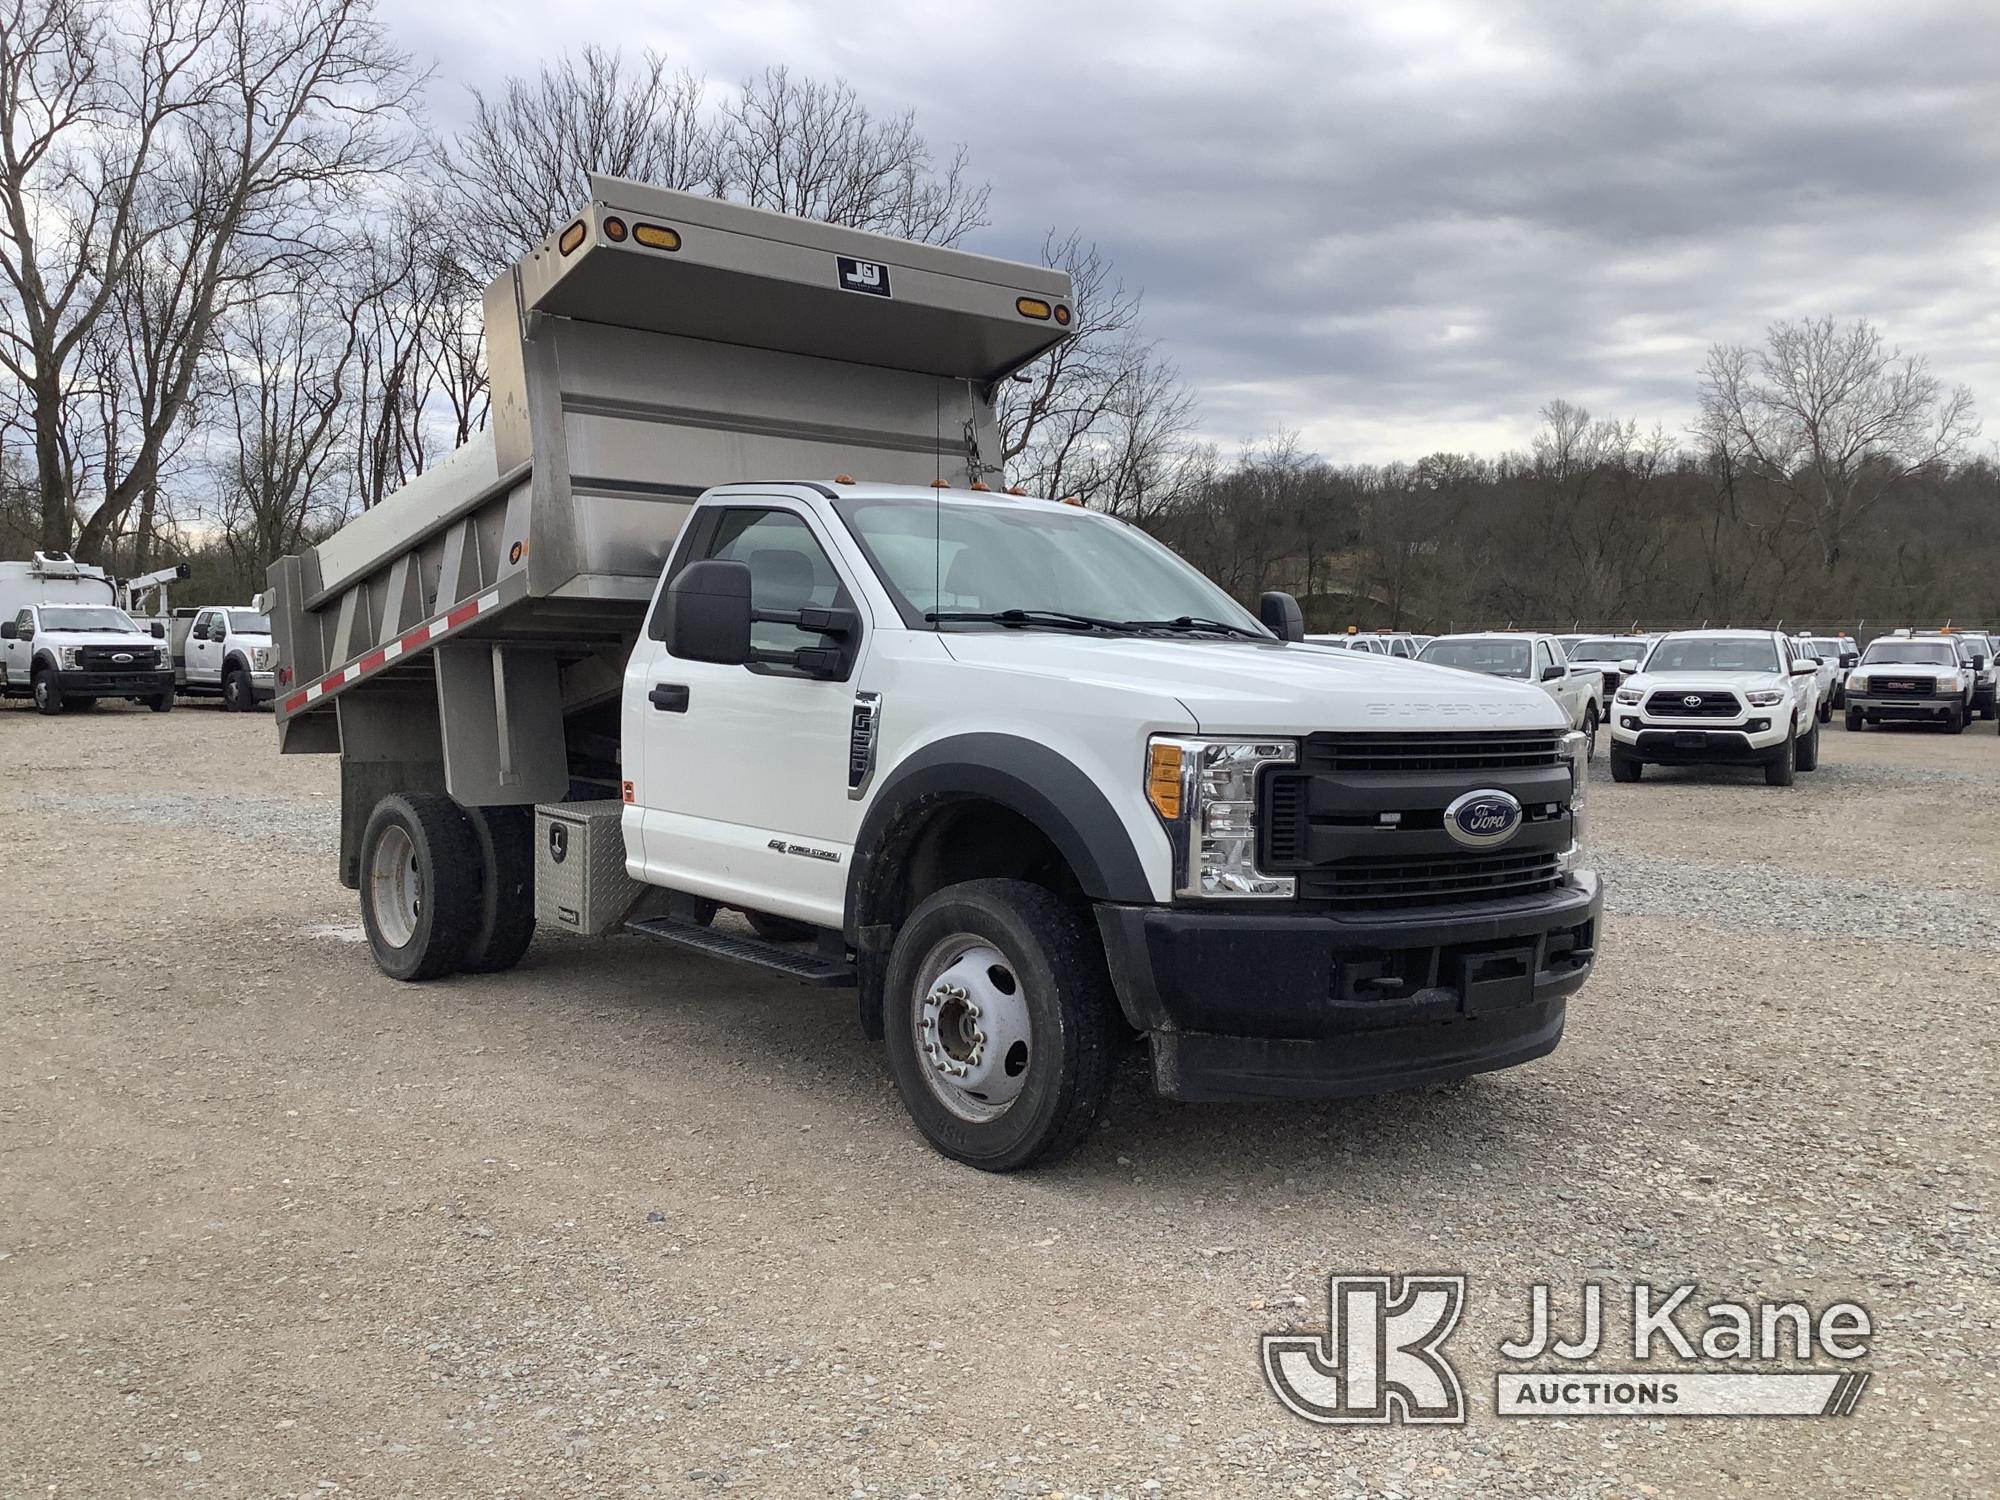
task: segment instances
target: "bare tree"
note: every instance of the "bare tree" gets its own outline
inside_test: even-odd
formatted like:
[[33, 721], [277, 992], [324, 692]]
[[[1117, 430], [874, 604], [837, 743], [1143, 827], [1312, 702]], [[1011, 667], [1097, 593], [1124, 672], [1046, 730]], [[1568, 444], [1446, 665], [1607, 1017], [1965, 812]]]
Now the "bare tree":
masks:
[[356, 298], [349, 288], [329, 284], [314, 268], [292, 271], [237, 307], [218, 327], [219, 358], [234, 441], [218, 476], [219, 528], [239, 576], [257, 577], [276, 558], [297, 549], [315, 526], [345, 515], [344, 419], [351, 414], [348, 382], [360, 336]]
[[1854, 528], [1889, 494], [1914, 474], [1959, 455], [1978, 430], [1970, 391], [1961, 386], [1947, 392], [1921, 356], [1903, 356], [1864, 318], [1844, 327], [1827, 318], [1771, 324], [1763, 350], [1721, 345], [1711, 348], [1703, 373], [1699, 432], [1716, 451], [1753, 470], [1794, 497], [1829, 570], [1837, 565]]
[[593, 172], [633, 178], [664, 187], [697, 190], [713, 185], [717, 175], [716, 127], [705, 114], [703, 85], [689, 73], [669, 73], [665, 58], [650, 51], [631, 69], [618, 51], [591, 47], [543, 66], [533, 79], [511, 77], [497, 97], [475, 90], [472, 124], [440, 149], [441, 179], [461, 231], [460, 251], [473, 260], [481, 286], [534, 242], [561, 225], [587, 197], [587, 176]]
[[960, 146], [940, 166], [910, 113], [877, 119], [845, 80], [826, 82], [796, 76], [784, 67], [772, 67], [746, 80], [737, 96], [724, 106], [716, 132], [712, 191], [757, 207], [941, 245], [951, 245], [986, 222], [988, 189], [970, 180], [966, 151]]
[[[363, 0], [299, 0], [283, 7], [258, 0], [8, 0], [0, 19], [0, 351], [0, 365], [19, 383], [36, 452], [44, 544], [95, 556], [124, 524], [135, 502], [157, 486], [159, 468], [210, 349], [215, 320], [274, 269], [324, 251], [321, 228], [347, 206], [359, 184], [397, 169], [413, 149], [401, 126], [413, 113], [417, 81]], [[114, 471], [104, 476], [89, 514], [77, 525], [78, 365], [122, 295], [136, 287], [153, 340]]]

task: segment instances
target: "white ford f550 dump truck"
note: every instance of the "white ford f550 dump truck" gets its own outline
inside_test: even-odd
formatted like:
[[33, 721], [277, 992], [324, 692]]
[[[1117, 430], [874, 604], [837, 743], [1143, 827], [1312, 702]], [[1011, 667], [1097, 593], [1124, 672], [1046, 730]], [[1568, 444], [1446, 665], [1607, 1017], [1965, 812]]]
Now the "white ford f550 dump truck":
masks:
[[282, 749], [342, 756], [342, 864], [379, 966], [407, 979], [510, 966], [537, 921], [586, 935], [624, 930], [822, 985], [850, 986], [918, 1126], [947, 1155], [995, 1171], [1053, 1158], [1079, 1141], [1102, 1103], [1120, 1044], [1143, 1034], [1160, 1091], [1185, 1099], [1318, 1097], [1374, 1091], [1509, 1066], [1550, 1052], [1596, 951], [1599, 885], [1581, 866], [1583, 740], [1535, 686], [1300, 648], [1297, 604], [1272, 594], [1255, 617], [1142, 531], [1080, 508], [996, 490], [995, 384], [1068, 335], [1070, 285], [1064, 275], [600, 178], [587, 208], [495, 283], [485, 299], [494, 432], [271, 575]]

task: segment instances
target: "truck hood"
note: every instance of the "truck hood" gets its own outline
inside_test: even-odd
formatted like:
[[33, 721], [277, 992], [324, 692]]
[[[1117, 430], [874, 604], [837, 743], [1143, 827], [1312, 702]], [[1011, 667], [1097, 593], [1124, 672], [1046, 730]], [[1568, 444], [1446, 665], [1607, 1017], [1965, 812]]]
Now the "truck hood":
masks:
[[1787, 687], [1790, 679], [1788, 674], [1748, 671], [1707, 671], [1703, 672], [1640, 673], [1626, 679], [1621, 686], [1643, 690], [1728, 691], [1768, 690]]
[[947, 633], [940, 638], [956, 661], [982, 669], [1126, 691], [1151, 690], [1180, 704], [1205, 733], [1294, 734], [1320, 729], [1568, 728], [1562, 710], [1539, 687], [1406, 660], [1304, 645], [1149, 636], [1131, 638], [1011, 631]]
[[104, 646], [119, 649], [143, 648], [148, 650], [163, 647], [166, 643], [147, 634], [49, 630], [38, 632], [34, 638], [35, 645], [53, 648], [88, 646]]

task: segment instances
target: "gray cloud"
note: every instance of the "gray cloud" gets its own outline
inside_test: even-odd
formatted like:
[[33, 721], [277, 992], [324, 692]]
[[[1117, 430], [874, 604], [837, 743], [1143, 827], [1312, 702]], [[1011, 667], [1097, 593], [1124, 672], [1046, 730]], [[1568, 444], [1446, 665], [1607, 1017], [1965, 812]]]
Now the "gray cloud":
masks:
[[658, 47], [720, 87], [767, 61], [849, 78], [879, 108], [912, 107], [934, 142], [965, 141], [994, 190], [994, 222], [974, 247], [1028, 257], [1048, 225], [1082, 227], [1147, 294], [1147, 322], [1201, 393], [1205, 428], [1223, 443], [1294, 427], [1330, 457], [1372, 459], [1523, 443], [1550, 396], [1681, 428], [1692, 413], [1696, 368], [1709, 341], [1754, 341], [1771, 318], [1821, 312], [1869, 316], [1948, 379], [1971, 384], [2000, 418], [2000, 11], [1983, 4], [1535, 4], [1520, 0], [1420, 0], [1388, 6], [1025, 3], [979, 10], [903, 4], [817, 8], [743, 0], [709, 11], [576, 0], [559, 8], [441, 2], [396, 23], [409, 46], [440, 61], [435, 111], [448, 122], [469, 83], [487, 83], [582, 41]]

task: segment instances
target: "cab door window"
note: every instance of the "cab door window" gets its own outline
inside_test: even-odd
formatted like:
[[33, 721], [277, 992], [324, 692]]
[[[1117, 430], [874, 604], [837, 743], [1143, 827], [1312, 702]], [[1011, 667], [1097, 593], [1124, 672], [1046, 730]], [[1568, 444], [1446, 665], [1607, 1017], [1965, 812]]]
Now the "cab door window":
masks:
[[[702, 556], [707, 559], [742, 562], [750, 570], [753, 608], [759, 612], [786, 612], [809, 608], [850, 608], [850, 599], [837, 572], [803, 517], [787, 510], [735, 508], [722, 512]], [[787, 623], [757, 621], [752, 628], [752, 647], [761, 651], [786, 652], [829, 644], [829, 638]], [[758, 670], [790, 675], [792, 668], [761, 664]]]

